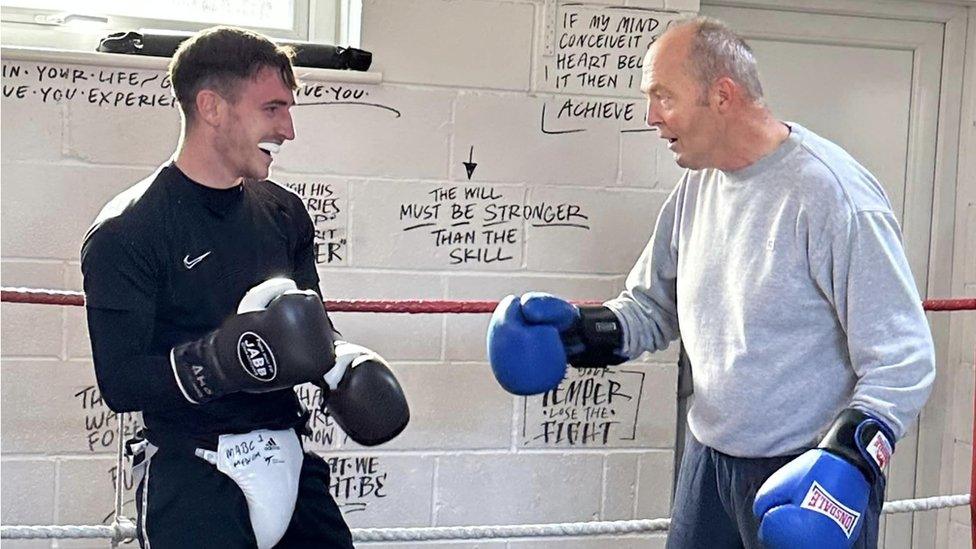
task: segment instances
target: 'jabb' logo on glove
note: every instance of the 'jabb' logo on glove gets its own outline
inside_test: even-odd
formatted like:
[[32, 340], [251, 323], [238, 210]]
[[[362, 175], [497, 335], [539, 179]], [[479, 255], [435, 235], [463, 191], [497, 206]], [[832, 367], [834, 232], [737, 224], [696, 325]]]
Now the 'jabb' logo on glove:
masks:
[[825, 515], [834, 521], [845, 533], [849, 540], [859, 519], [860, 514], [842, 504], [838, 501], [818, 483], [814, 481], [803, 500], [800, 507]]
[[244, 332], [240, 337], [238, 343], [238, 355], [240, 363], [246, 372], [257, 380], [264, 382], [271, 382], [276, 376], [277, 371], [275, 358], [269, 345], [258, 335], [252, 332]]

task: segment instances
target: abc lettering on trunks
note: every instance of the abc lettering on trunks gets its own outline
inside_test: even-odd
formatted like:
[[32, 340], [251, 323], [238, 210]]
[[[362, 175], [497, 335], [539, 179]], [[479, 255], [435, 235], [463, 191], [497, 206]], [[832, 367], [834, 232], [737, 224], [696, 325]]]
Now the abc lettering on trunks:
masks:
[[831, 519], [845, 532], [849, 540], [861, 515], [838, 501], [818, 483], [814, 481], [803, 500], [801, 507], [824, 515]]
[[269, 382], [275, 379], [277, 371], [275, 358], [270, 347], [263, 338], [253, 332], [243, 332], [238, 341], [238, 357], [243, 368], [254, 378], [264, 382]]

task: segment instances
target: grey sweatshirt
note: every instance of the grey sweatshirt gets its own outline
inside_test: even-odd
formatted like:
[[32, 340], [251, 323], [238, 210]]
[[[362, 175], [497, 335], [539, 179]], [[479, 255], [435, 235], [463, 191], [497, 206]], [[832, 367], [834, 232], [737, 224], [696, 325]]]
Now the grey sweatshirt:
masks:
[[692, 365], [694, 390], [688, 421], [691, 432], [702, 443], [727, 454], [744, 457], [768, 457], [796, 452], [815, 445], [840, 410], [852, 406], [881, 417], [902, 438], [928, 397], [935, 375], [933, 342], [901, 241], [900, 230], [884, 191], [874, 177], [841, 148], [798, 125], [791, 123], [791, 135], [773, 153], [736, 172], [710, 169], [686, 172], [660, 212], [653, 236], [627, 279], [625, 292], [605, 304], [615, 312], [623, 325], [623, 354], [633, 358], [645, 351], [662, 350], [680, 335]]

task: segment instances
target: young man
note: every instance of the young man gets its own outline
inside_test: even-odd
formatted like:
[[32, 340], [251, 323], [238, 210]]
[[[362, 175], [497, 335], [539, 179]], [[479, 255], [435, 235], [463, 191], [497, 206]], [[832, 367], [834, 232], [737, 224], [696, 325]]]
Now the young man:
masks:
[[495, 312], [488, 333], [489, 356], [501, 384], [511, 391], [524, 394], [550, 390], [562, 379], [567, 361], [578, 366], [607, 366], [666, 346], [680, 335], [693, 367], [694, 395], [688, 415], [688, 433], [675, 493], [668, 548], [875, 547], [885, 484], [885, 469], [896, 440], [904, 435], [927, 399], [935, 375], [933, 343], [888, 200], [875, 178], [839, 147], [799, 125], [776, 120], [764, 104], [755, 59], [746, 43], [719, 21], [699, 17], [669, 29], [649, 50], [643, 65], [642, 88], [648, 99], [647, 123], [660, 132], [679, 165], [688, 169], [660, 212], [652, 238], [627, 279], [627, 289], [604, 306], [579, 308], [551, 295], [534, 293], [506, 298]]
[[329, 492], [329, 468], [320, 457], [302, 450], [300, 437], [309, 415], [291, 388], [310, 381], [321, 386], [330, 413], [353, 440], [369, 446], [390, 440], [405, 427], [409, 416], [403, 393], [385, 362], [368, 349], [338, 341], [322, 305], [314, 259], [313, 225], [299, 196], [267, 180], [274, 153], [295, 135], [290, 110], [296, 85], [289, 52], [256, 33], [225, 27], [205, 30], [182, 44], [168, 69], [183, 117], [181, 140], [173, 160], [108, 203], [89, 230], [82, 248], [82, 267], [95, 369], [100, 390], [113, 411], [142, 411], [146, 440], [136, 444], [141, 478], [137, 487], [138, 531], [142, 547], [299, 547], [353, 547], [349, 530]]

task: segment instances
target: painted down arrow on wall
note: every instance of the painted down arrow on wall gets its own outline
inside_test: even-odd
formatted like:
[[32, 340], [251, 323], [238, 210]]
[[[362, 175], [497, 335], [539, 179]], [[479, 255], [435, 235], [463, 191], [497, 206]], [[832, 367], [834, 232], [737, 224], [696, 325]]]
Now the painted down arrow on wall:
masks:
[[467, 173], [467, 179], [470, 180], [477, 165], [477, 163], [473, 162], [473, 145], [472, 145], [469, 152], [469, 159], [467, 162], [463, 162]]

